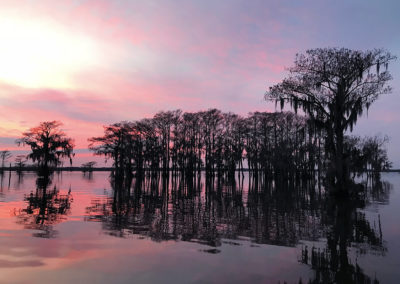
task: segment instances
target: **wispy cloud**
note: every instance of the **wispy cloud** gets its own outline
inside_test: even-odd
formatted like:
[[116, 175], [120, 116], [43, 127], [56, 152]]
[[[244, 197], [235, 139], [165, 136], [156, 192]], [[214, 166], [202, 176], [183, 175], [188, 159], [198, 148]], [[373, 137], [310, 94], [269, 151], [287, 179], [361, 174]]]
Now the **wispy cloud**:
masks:
[[[0, 72], [0, 137], [17, 137], [21, 131], [45, 120], [62, 120], [70, 135], [74, 136], [79, 147], [86, 147], [88, 137], [102, 133], [101, 125], [120, 120], [133, 120], [151, 116], [159, 110], [179, 108], [190, 111], [214, 107], [243, 114], [258, 110], [274, 110], [262, 100], [265, 90], [285, 76], [285, 67], [291, 66], [295, 53], [314, 47], [339, 46], [361, 49], [384, 47], [400, 56], [400, 35], [397, 30], [400, 23], [397, 13], [400, 9], [400, 2], [394, 0], [383, 3], [358, 0], [327, 2], [307, 1], [246, 1], [242, 0], [202, 1], [108, 1], [98, 0], [54, 1], [4, 0], [0, 13], [0, 18], [9, 23], [12, 28], [0, 30], [14, 46], [3, 50]], [[371, 109], [369, 121], [387, 120], [398, 121], [400, 116], [396, 111], [400, 106], [400, 100], [394, 96]], [[399, 90], [400, 67], [397, 63], [393, 68], [395, 90]], [[387, 133], [400, 143], [396, 127], [392, 126]], [[395, 158], [400, 161], [400, 153], [394, 153]]]

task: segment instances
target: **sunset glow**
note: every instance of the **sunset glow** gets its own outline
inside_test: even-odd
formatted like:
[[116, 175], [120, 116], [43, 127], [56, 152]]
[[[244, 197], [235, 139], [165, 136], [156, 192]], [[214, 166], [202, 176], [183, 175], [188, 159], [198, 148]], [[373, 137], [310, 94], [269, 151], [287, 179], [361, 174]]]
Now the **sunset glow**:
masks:
[[[216, 108], [245, 115], [253, 111], [274, 111], [274, 105], [264, 101], [263, 96], [267, 88], [283, 78], [296, 53], [310, 48], [330, 46], [342, 46], [362, 50], [383, 47], [398, 55], [400, 51], [398, 32], [394, 30], [399, 24], [396, 16], [391, 16], [399, 7], [394, 0], [387, 5], [369, 4], [359, 1], [343, 4], [345, 8], [332, 3], [327, 7], [320, 3], [298, 3], [295, 8], [287, 2], [254, 4], [237, 0], [216, 4], [211, 1], [189, 1], [179, 4], [173, 1], [159, 2], [147, 1], [123, 3], [119, 1], [49, 1], [5, 0], [0, 10], [0, 148], [15, 149], [12, 138], [18, 138], [21, 132], [45, 120], [62, 120], [66, 131], [76, 140], [78, 149], [87, 149], [87, 138], [101, 133], [103, 125], [123, 120], [134, 120], [152, 116], [160, 110], [182, 109], [188, 112]], [[365, 136], [382, 132], [391, 136], [394, 145], [400, 143], [400, 138], [395, 130], [400, 120], [397, 110], [400, 106], [400, 100], [394, 99], [399, 86], [397, 81], [393, 81], [394, 96], [385, 96], [371, 107], [368, 118], [361, 119], [356, 131]], [[376, 23], [370, 26], [359, 25], [366, 16], [360, 12], [373, 13]], [[396, 164], [400, 165], [400, 151], [390, 147], [389, 152]], [[390, 68], [394, 78], [398, 77], [400, 70], [397, 63]]]
[[0, 0], [0, 283], [108, 283], [397, 283], [400, 278], [400, 82], [400, 0], [336, 0]]
[[70, 34], [63, 29], [47, 23], [38, 21], [26, 21], [9, 18], [2, 18], [0, 21], [0, 36], [1, 40], [0, 51], [0, 77], [2, 81], [23, 87], [32, 88], [69, 88], [73, 87], [71, 78], [75, 72], [93, 67], [100, 58], [97, 53], [95, 43], [86, 37], [77, 35]]

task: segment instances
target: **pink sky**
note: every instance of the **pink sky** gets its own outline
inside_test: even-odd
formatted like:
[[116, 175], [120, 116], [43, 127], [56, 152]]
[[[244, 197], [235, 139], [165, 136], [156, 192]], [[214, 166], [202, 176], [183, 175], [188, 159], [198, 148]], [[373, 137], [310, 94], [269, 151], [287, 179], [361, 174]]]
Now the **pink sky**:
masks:
[[[86, 149], [88, 138], [102, 133], [102, 125], [123, 120], [134, 120], [151, 116], [159, 110], [181, 109], [185, 111], [195, 111], [214, 107], [243, 114], [254, 111], [274, 110], [263, 99], [264, 91], [285, 76], [285, 67], [290, 67], [296, 53], [314, 47], [339, 46], [361, 49], [383, 47], [400, 56], [399, 18], [396, 13], [400, 8], [397, 1], [389, 1], [381, 6], [364, 1], [325, 3], [314, 1], [277, 1], [178, 1], [40, 1], [4, 0], [0, 6], [0, 149], [15, 149], [13, 141], [25, 130], [45, 120], [62, 120], [66, 133], [75, 139], [77, 148]], [[398, 95], [400, 72], [399, 63], [392, 64], [394, 94], [383, 98], [371, 108], [368, 119], [362, 119], [356, 127], [356, 132], [363, 135], [386, 134], [392, 138], [392, 145], [400, 144], [398, 130], [400, 101]], [[388, 153], [395, 164], [400, 166], [400, 152], [392, 146]]]

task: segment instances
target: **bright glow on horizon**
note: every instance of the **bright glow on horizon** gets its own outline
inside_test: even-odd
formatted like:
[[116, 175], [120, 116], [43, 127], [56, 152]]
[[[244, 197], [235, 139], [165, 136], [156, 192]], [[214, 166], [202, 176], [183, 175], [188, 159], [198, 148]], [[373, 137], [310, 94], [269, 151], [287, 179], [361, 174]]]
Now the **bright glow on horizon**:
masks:
[[98, 62], [98, 58], [95, 43], [88, 38], [72, 34], [45, 23], [29, 21], [29, 22], [19, 20], [16, 18], [4, 18], [0, 20], [0, 78], [6, 82], [29, 88], [72, 88], [72, 82], [71, 76], [75, 72], [92, 66]]

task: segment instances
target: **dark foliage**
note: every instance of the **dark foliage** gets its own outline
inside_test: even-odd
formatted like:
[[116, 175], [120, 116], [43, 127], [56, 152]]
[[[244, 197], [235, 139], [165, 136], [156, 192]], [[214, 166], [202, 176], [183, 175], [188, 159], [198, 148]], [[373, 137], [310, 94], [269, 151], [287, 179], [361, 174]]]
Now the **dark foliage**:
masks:
[[39, 126], [29, 129], [29, 131], [23, 133], [23, 137], [15, 141], [19, 145], [28, 145], [31, 149], [31, 153], [27, 155], [27, 158], [38, 163], [39, 168], [43, 169], [44, 172], [48, 171], [50, 166], [57, 166], [62, 158], [69, 158], [71, 163], [72, 163], [73, 150], [74, 144], [72, 139], [67, 137], [65, 133], [60, 128], [63, 123], [56, 121], [52, 121], [50, 122], [42, 122]]
[[265, 95], [266, 99], [276, 101], [282, 109], [287, 102], [297, 114], [298, 108], [307, 114], [316, 126], [323, 129], [327, 133], [326, 147], [334, 177], [338, 188], [343, 188], [348, 177], [347, 161], [344, 156], [344, 134], [347, 129], [351, 131], [360, 115], [382, 94], [390, 93], [391, 89], [387, 84], [392, 78], [388, 70], [388, 63], [396, 58], [388, 52], [378, 49], [365, 51], [351, 50], [344, 48], [320, 48], [309, 50], [304, 54], [297, 54], [293, 67], [289, 69], [290, 75], [280, 83], [271, 87]]
[[15, 166], [17, 167], [17, 171], [20, 172], [22, 172], [23, 169], [26, 165], [27, 159], [25, 155], [17, 155], [15, 159]]
[[[134, 122], [121, 122], [106, 126], [104, 136], [91, 138], [89, 148], [97, 155], [103, 155], [108, 159], [112, 159], [117, 173], [120, 177], [131, 176], [133, 171], [141, 175], [145, 170], [180, 171], [190, 175], [201, 170], [212, 173], [232, 175], [237, 170], [242, 170], [246, 168], [252, 171], [261, 172], [288, 178], [296, 176], [301, 177], [312, 175], [316, 172], [325, 172], [329, 164], [327, 149], [327, 134], [325, 130], [317, 127], [311, 119], [288, 112], [277, 112], [273, 113], [261, 112], [251, 113], [245, 118], [235, 114], [222, 112], [216, 109], [192, 113], [183, 113], [179, 110], [175, 111], [157, 113], [152, 119], [145, 119]], [[368, 169], [378, 171], [388, 168], [389, 164], [384, 146], [386, 139], [372, 138], [361, 139], [353, 137], [345, 139], [346, 155], [351, 161], [349, 165], [350, 170], [360, 172]]]

